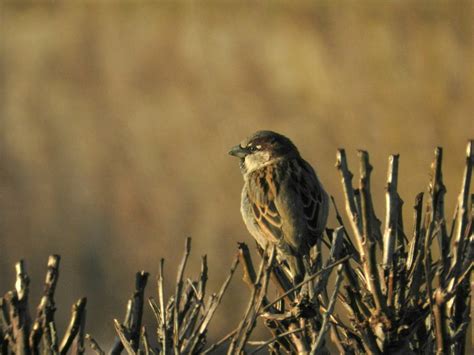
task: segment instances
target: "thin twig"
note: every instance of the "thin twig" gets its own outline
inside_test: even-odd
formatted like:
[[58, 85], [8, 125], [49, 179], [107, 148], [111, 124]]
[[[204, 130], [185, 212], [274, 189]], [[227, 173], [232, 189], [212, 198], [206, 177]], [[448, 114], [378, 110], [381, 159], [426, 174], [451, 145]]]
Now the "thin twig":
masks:
[[[353, 175], [348, 168], [346, 155], [344, 149], [338, 149], [336, 167], [339, 171], [341, 175], [346, 204], [346, 211], [348, 216], [354, 233], [358, 242], [360, 242], [362, 238], [361, 231], [358, 224], [358, 217], [357, 208], [355, 202], [355, 195], [354, 190], [352, 185], [352, 181]], [[359, 246], [359, 252], [361, 249]]]
[[124, 349], [126, 350], [129, 355], [135, 355], [136, 353], [132, 346], [133, 345], [129, 342], [130, 336], [130, 335], [127, 328], [120, 323], [117, 319], [114, 319], [114, 327], [120, 340], [123, 345]]
[[351, 258], [350, 254], [346, 256], [327, 266], [322, 269], [314, 274], [309, 276], [303, 281], [296, 285], [290, 289], [285, 293], [281, 295], [267, 305], [262, 309], [262, 312], [266, 311], [272, 306], [282, 299], [286, 297], [289, 294], [297, 290], [307, 283], [314, 279], [320, 275]]
[[329, 325], [329, 319], [333, 312], [339, 290], [341, 284], [343, 279], [342, 274], [343, 268], [341, 264], [338, 268], [336, 282], [335, 287], [332, 294], [326, 311], [323, 317], [323, 321], [317, 338], [311, 348], [311, 353], [312, 355], [316, 354], [318, 350], [322, 347], [323, 341]]
[[228, 350], [228, 354], [236, 353], [236, 350], [241, 339], [245, 332], [245, 328], [249, 318], [251, 317], [251, 313], [254, 308], [258, 293], [261, 287], [260, 283], [263, 276], [266, 264], [267, 264], [268, 258], [267, 250], [264, 250], [263, 256], [256, 278], [255, 284], [250, 298], [243, 318], [239, 325], [238, 329], [232, 340]]
[[248, 339], [254, 327], [261, 307], [266, 295], [272, 266], [276, 253], [276, 246], [271, 246], [270, 255], [264, 254], [263, 263], [263, 270], [261, 274], [260, 272], [255, 285], [256, 295], [255, 303], [251, 305], [251, 312], [247, 313], [244, 319], [243, 326], [239, 332], [238, 341], [234, 351], [238, 354], [243, 350]]
[[232, 265], [228, 276], [224, 282], [215, 300], [210, 307], [198, 328], [197, 332], [190, 341], [189, 353], [193, 353], [201, 340], [207, 329], [218, 307], [222, 300], [223, 296], [229, 285], [233, 275], [239, 263], [239, 258], [240, 257], [236, 256]]
[[202, 256], [201, 265], [201, 271], [199, 279], [198, 288], [198, 296], [201, 302], [204, 299], [208, 277], [207, 255], [203, 255], [205, 256]]
[[372, 294], [377, 310], [387, 314], [386, 301], [381, 290], [381, 284], [379, 274], [377, 267], [376, 250], [374, 237], [372, 231], [372, 218], [370, 206], [371, 201], [370, 188], [370, 175], [373, 167], [370, 165], [368, 153], [364, 151], [359, 151], [360, 165], [360, 185], [362, 208], [361, 214], [363, 229], [363, 237], [360, 244], [362, 248], [360, 252], [363, 262], [365, 276], [369, 289]]
[[395, 248], [396, 233], [397, 229], [398, 219], [397, 207], [398, 201], [397, 195], [399, 155], [390, 155], [386, 189], [386, 208], [385, 229], [383, 239], [383, 243], [384, 247], [383, 252], [383, 266], [385, 270], [392, 268], [393, 262], [393, 256]]
[[330, 196], [336, 215], [336, 220], [337, 218], [339, 224], [343, 227], [344, 234], [346, 238], [345, 238], [344, 242], [347, 249], [347, 254], [352, 254], [354, 261], [358, 263], [359, 265], [361, 261], [359, 253], [356, 248], [352, 242], [346, 229], [343, 222], [342, 216], [341, 216], [334, 198], [332, 195]]
[[66, 332], [59, 348], [60, 355], [66, 355], [73, 342], [75, 338], [78, 334], [82, 324], [83, 324], [83, 318], [85, 315], [85, 310], [87, 299], [85, 298], [80, 298], [72, 307], [72, 313], [70, 322]]
[[175, 293], [175, 302], [173, 320], [174, 320], [173, 327], [173, 340], [174, 350], [176, 354], [180, 353], [179, 346], [179, 330], [180, 326], [179, 322], [180, 318], [180, 306], [181, 296], [183, 285], [183, 277], [187, 262], [190, 253], [191, 245], [191, 238], [187, 238], [185, 244], [185, 250], [182, 261], [179, 266], [177, 277]]
[[159, 329], [159, 335], [161, 335], [161, 344], [163, 355], [166, 355], [168, 351], [168, 336], [166, 326], [167, 313], [166, 311], [164, 299], [164, 260], [163, 257], [160, 261], [159, 275], [157, 282], [159, 302], [160, 308], [160, 321], [158, 329]]
[[[127, 329], [130, 327], [131, 323], [132, 315], [133, 303], [133, 299], [129, 299], [127, 302], [126, 311], [122, 325]], [[120, 355], [124, 348], [124, 346], [119, 336], [116, 336], [114, 343], [109, 353], [112, 355]]]
[[18, 354], [29, 354], [29, 347], [28, 340], [31, 324], [31, 320], [28, 307], [29, 285], [29, 278], [26, 272], [24, 261], [21, 260], [15, 264], [16, 276], [16, 281], [15, 286], [16, 290], [15, 295], [9, 299], [10, 308], [12, 306], [10, 319], [13, 333], [13, 337], [15, 340], [15, 352]]
[[255, 349], [251, 352], [250, 351], [250, 355], [255, 354], [262, 349], [267, 346], [279, 340], [280, 339], [292, 334], [300, 332], [305, 330], [305, 328], [298, 328], [293, 330], [284, 332], [268, 340], [263, 342]]
[[133, 302], [131, 324], [129, 331], [130, 331], [130, 342], [135, 352], [138, 350], [142, 318], [143, 314], [144, 294], [149, 274], [145, 271], [141, 271], [136, 273], [135, 290], [133, 296]]
[[470, 185], [474, 163], [474, 140], [468, 142], [466, 153], [466, 159], [461, 188], [458, 198], [458, 204], [457, 225], [453, 247], [453, 258], [452, 262], [454, 270], [459, 270], [462, 260], [462, 252], [465, 241], [463, 237], [468, 220], [468, 205]]
[[143, 326], [141, 332], [141, 337], [145, 355], [149, 355], [154, 354], [154, 352], [149, 342], [147, 331], [145, 326]]
[[43, 337], [44, 348], [51, 349], [57, 352], [57, 350], [53, 345], [57, 344], [56, 333], [54, 327], [54, 314], [56, 309], [55, 305], [54, 296], [59, 275], [60, 255], [52, 255], [48, 257], [47, 270], [44, 288], [44, 292], [37, 310], [37, 316], [30, 334], [29, 340], [30, 348], [33, 354], [39, 354], [38, 346], [41, 339]]

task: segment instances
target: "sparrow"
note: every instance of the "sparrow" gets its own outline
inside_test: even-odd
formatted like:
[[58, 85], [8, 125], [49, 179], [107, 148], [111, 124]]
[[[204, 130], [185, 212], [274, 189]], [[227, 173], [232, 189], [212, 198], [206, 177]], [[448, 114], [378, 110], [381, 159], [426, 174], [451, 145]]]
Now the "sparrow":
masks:
[[240, 158], [240, 169], [244, 180], [244, 184], [241, 195], [241, 213], [245, 224], [249, 232], [263, 250], [274, 245], [278, 258], [287, 264], [294, 283], [298, 283], [304, 278], [305, 270], [303, 260], [305, 256], [309, 256], [310, 249], [321, 238], [327, 221], [329, 206], [328, 196], [311, 165], [302, 158], [295, 145], [286, 136], [270, 131], [258, 131], [228, 151], [230, 155]]

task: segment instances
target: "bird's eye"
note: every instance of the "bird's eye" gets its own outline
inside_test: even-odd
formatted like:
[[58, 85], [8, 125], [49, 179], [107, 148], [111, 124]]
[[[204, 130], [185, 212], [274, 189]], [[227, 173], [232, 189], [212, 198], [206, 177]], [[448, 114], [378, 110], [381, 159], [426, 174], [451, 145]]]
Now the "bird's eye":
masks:
[[253, 152], [254, 152], [261, 149], [263, 147], [260, 145], [256, 145], [250, 144], [247, 146], [250, 151]]

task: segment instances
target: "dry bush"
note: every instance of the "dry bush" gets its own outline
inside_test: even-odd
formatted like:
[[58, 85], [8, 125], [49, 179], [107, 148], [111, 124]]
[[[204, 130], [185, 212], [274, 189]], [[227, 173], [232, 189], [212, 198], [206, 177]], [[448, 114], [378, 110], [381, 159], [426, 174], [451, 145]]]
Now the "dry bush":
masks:
[[[263, 349], [273, 354], [286, 353], [317, 354], [329, 353], [332, 345], [341, 354], [464, 354], [466, 350], [467, 330], [470, 323], [470, 282], [474, 253], [474, 197], [469, 193], [474, 159], [473, 140], [467, 146], [464, 174], [453, 219], [448, 226], [444, 208], [445, 187], [443, 181], [441, 148], [436, 148], [424, 214], [422, 193], [416, 196], [413, 233], [408, 233], [404, 226], [402, 210], [403, 202], [398, 193], [398, 155], [390, 155], [386, 188], [386, 210], [384, 228], [375, 211], [371, 193], [371, 167], [368, 152], [360, 151], [360, 176], [358, 188], [354, 188], [344, 149], [338, 151], [336, 166], [341, 176], [349, 228], [344, 226], [344, 221], [333, 201], [340, 226], [333, 230], [326, 230], [326, 239], [321, 238], [304, 261], [307, 271], [305, 279], [296, 285], [291, 282], [286, 265], [275, 261], [275, 249], [260, 251], [262, 257], [257, 270], [254, 266], [247, 245], [241, 243], [227, 278], [218, 292], [206, 297], [208, 274], [207, 258], [203, 256], [200, 275], [195, 281], [184, 277], [192, 242], [187, 238], [183, 258], [179, 266], [174, 293], [168, 300], [164, 299], [164, 275], [162, 258], [157, 283], [158, 296], [147, 300], [157, 322], [154, 338], [142, 323], [148, 272], [139, 272], [136, 276], [135, 290], [128, 303], [124, 322], [114, 321], [117, 337], [110, 353], [118, 354], [125, 350], [130, 354], [190, 354], [218, 352], [226, 347], [228, 354], [255, 353]], [[0, 347], [3, 354], [48, 354], [83, 353], [85, 338], [97, 353], [104, 353], [97, 341], [85, 333], [85, 297], [73, 305], [70, 323], [60, 342], [54, 318], [56, 308], [54, 297], [59, 271], [59, 256], [50, 256], [43, 296], [37, 309], [37, 317], [32, 321], [28, 307], [29, 281], [23, 262], [16, 263], [16, 288], [1, 298]], [[208, 344], [207, 333], [239, 262], [243, 270], [243, 280], [251, 290], [248, 305], [237, 327], [216, 343]], [[269, 340], [253, 341], [249, 338], [260, 318], [273, 336]], [[280, 292], [273, 300], [268, 293], [270, 282]], [[330, 273], [337, 267], [335, 286], [330, 288]], [[338, 300], [344, 307], [339, 310], [334, 307]], [[323, 252], [324, 245], [328, 245], [328, 253]], [[228, 314], [234, 310], [223, 308]]]

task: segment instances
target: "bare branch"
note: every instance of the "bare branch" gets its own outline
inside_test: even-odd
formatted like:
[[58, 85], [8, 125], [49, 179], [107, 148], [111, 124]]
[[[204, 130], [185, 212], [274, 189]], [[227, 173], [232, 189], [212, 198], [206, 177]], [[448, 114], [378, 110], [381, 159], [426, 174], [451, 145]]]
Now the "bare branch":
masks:
[[143, 312], [144, 298], [144, 294], [149, 274], [146, 271], [136, 272], [135, 290], [133, 296], [133, 303], [131, 320], [130, 333], [130, 342], [135, 352], [138, 350], [142, 318]]
[[466, 159], [461, 190], [459, 194], [457, 206], [458, 206], [458, 211], [456, 223], [457, 228], [455, 233], [453, 247], [453, 257], [452, 264], [456, 271], [458, 271], [462, 262], [462, 252], [464, 249], [464, 245], [466, 241], [464, 237], [466, 228], [468, 221], [469, 205], [468, 207], [469, 200], [470, 184], [472, 176], [472, 171], [474, 164], [474, 140], [468, 142], [466, 153]]
[[193, 353], [199, 343], [202, 339], [218, 307], [222, 300], [223, 296], [229, 285], [233, 275], [234, 274], [239, 262], [239, 257], [238, 254], [235, 258], [230, 270], [229, 274], [222, 286], [215, 300], [211, 305], [202, 321], [197, 329], [198, 330], [189, 341], [190, 345], [189, 350], [184, 352]]
[[362, 213], [363, 237], [360, 244], [361, 249], [360, 251], [363, 263], [365, 276], [369, 289], [372, 294], [377, 310], [387, 314], [386, 301], [382, 293], [380, 279], [377, 267], [375, 240], [373, 236], [372, 227], [372, 220], [373, 220], [370, 209], [370, 203], [371, 199], [370, 190], [370, 175], [372, 168], [369, 162], [368, 152], [363, 151], [359, 151], [360, 163], [360, 186], [362, 205]]
[[120, 354], [125, 345], [122, 338], [120, 336], [125, 336], [128, 344], [131, 346], [135, 353], [138, 349], [139, 345], [140, 331], [143, 311], [144, 293], [149, 274], [146, 271], [136, 272], [135, 289], [133, 294], [127, 305], [127, 309], [124, 321], [119, 327], [123, 331], [116, 340], [110, 352], [112, 354]]
[[161, 321], [159, 325], [158, 330], [159, 338], [161, 338], [161, 343], [163, 355], [166, 355], [168, 351], [168, 338], [166, 326], [167, 312], [165, 305], [164, 298], [164, 284], [163, 286], [164, 278], [164, 260], [163, 257], [160, 261], [159, 275], [157, 283], [158, 285], [158, 293], [160, 309]]
[[198, 287], [199, 297], [201, 301], [204, 299], [208, 277], [208, 275], [207, 256], [205, 254], [202, 258], [201, 263], [201, 271], [199, 279]]
[[118, 336], [125, 349], [129, 355], [135, 355], [136, 353], [128, 339], [130, 339], [130, 334], [125, 326], [124, 326], [116, 319], [114, 319], [114, 326]]
[[154, 354], [154, 352], [149, 342], [147, 331], [145, 326], [143, 326], [141, 332], [141, 337], [145, 355], [149, 355]]
[[285, 293], [286, 294], [281, 295], [274, 300], [263, 308], [261, 312], [266, 311], [272, 306], [285, 297], [289, 294], [301, 288], [302, 286], [311, 281], [322, 274], [340, 264], [346, 261], [350, 258], [350, 255], [348, 255], [344, 257], [329, 265], [312, 275], [307, 277], [306, 279], [293, 287]]
[[296, 328], [298, 329], [293, 329], [293, 330], [282, 333], [268, 340], [263, 342], [255, 349], [251, 352], [250, 351], [250, 355], [255, 354], [262, 349], [267, 346], [279, 340], [280, 339], [292, 334], [304, 331], [306, 329], [304, 328]]
[[183, 278], [184, 272], [190, 252], [191, 246], [191, 238], [187, 238], [185, 245], [185, 251], [181, 262], [178, 271], [176, 284], [175, 297], [174, 317], [173, 315], [174, 323], [173, 335], [174, 335], [173, 341], [175, 353], [179, 353], [179, 336], [180, 330], [179, 332], [180, 322], [180, 306], [181, 296], [183, 285]]
[[[126, 311], [123, 323], [122, 324], [126, 330], [127, 329], [131, 326], [132, 313], [133, 305], [133, 299], [129, 299], [127, 302]], [[111, 349], [110, 352], [111, 355], [116, 355], [121, 354], [124, 348], [124, 346], [119, 336], [117, 336]]]
[[339, 290], [341, 284], [343, 279], [342, 274], [343, 268], [341, 264], [338, 268], [336, 282], [334, 290], [329, 302], [327, 310], [324, 315], [322, 324], [317, 338], [311, 348], [311, 354], [317, 354], [317, 351], [321, 349], [325, 335], [328, 329], [329, 325], [329, 319], [333, 312]]
[[60, 355], [68, 354], [67, 353], [73, 343], [74, 340], [78, 334], [80, 329], [83, 325], [85, 314], [85, 310], [87, 299], [85, 298], [80, 298], [72, 307], [72, 314], [70, 322], [66, 332], [61, 342], [60, 349]]
[[398, 220], [398, 197], [397, 192], [399, 155], [391, 155], [389, 158], [389, 164], [387, 181], [386, 192], [386, 208], [385, 229], [383, 238], [384, 242], [383, 257], [383, 266], [386, 270], [392, 267], [393, 261], [393, 255], [395, 248], [395, 244]]
[[15, 295], [11, 294], [7, 299], [9, 301], [10, 309], [10, 317], [13, 333], [13, 337], [15, 341], [15, 352], [18, 354], [29, 354], [30, 351], [28, 341], [29, 333], [31, 325], [31, 320], [28, 307], [29, 285], [29, 278], [26, 272], [24, 261], [21, 260], [15, 264], [16, 276], [16, 281], [15, 286], [16, 290]]
[[414, 226], [413, 237], [410, 242], [408, 259], [407, 260], [407, 270], [412, 271], [415, 261], [417, 257], [421, 250], [422, 243], [420, 243], [421, 231], [422, 210], [423, 200], [423, 193], [419, 193], [415, 198], [414, 215]]
[[356, 249], [351, 240], [344, 225], [342, 217], [339, 212], [337, 205], [333, 196], [331, 195], [330, 197], [336, 214], [336, 218], [339, 223], [343, 228], [344, 234], [346, 238], [344, 241], [345, 246], [347, 254], [351, 254], [356, 262], [360, 264], [360, 262], [361, 262], [359, 253]]
[[343, 189], [345, 197], [346, 203], [346, 211], [352, 227], [354, 233], [359, 244], [359, 251], [363, 250], [360, 244], [362, 239], [361, 230], [359, 229], [357, 208], [355, 202], [355, 197], [353, 188], [352, 183], [353, 174], [349, 171], [347, 163], [346, 155], [344, 149], [338, 149], [336, 166], [340, 173], [342, 178]]
[[229, 354], [235, 353], [239, 354], [244, 348], [250, 334], [254, 327], [258, 315], [267, 291], [269, 278], [276, 253], [276, 249], [273, 245], [269, 256], [265, 250], [265, 252], [255, 284], [251, 299], [246, 313], [240, 325], [239, 330], [234, 338], [228, 351]]
[[245, 243], [239, 243], [238, 246], [239, 257], [243, 270], [243, 281], [251, 288], [253, 288], [256, 280], [256, 275], [254, 267], [248, 247]]
[[433, 311], [435, 328], [436, 350], [436, 354], [439, 355], [445, 354], [448, 348], [448, 335], [446, 327], [446, 323], [444, 318], [445, 308], [445, 296], [442, 290], [438, 288], [434, 293], [434, 302]]
[[444, 196], [446, 192], [446, 189], [443, 182], [442, 169], [442, 165], [443, 151], [441, 147], [437, 147], [435, 150], [435, 159], [432, 164], [432, 178], [429, 185], [430, 199], [430, 213], [431, 221], [438, 224], [441, 232], [437, 233], [442, 266], [440, 280], [442, 287], [445, 287], [446, 282], [445, 277], [450, 267], [449, 244], [445, 221], [444, 208]]
[[37, 310], [37, 316], [32, 329], [29, 340], [30, 347], [33, 354], [39, 353], [38, 349], [41, 338], [43, 337], [44, 348], [51, 349], [56, 352], [58, 351], [54, 344], [57, 344], [56, 333], [54, 327], [54, 315], [56, 308], [55, 306], [54, 295], [59, 275], [60, 255], [52, 255], [48, 258], [46, 278], [44, 289], [44, 293]]

